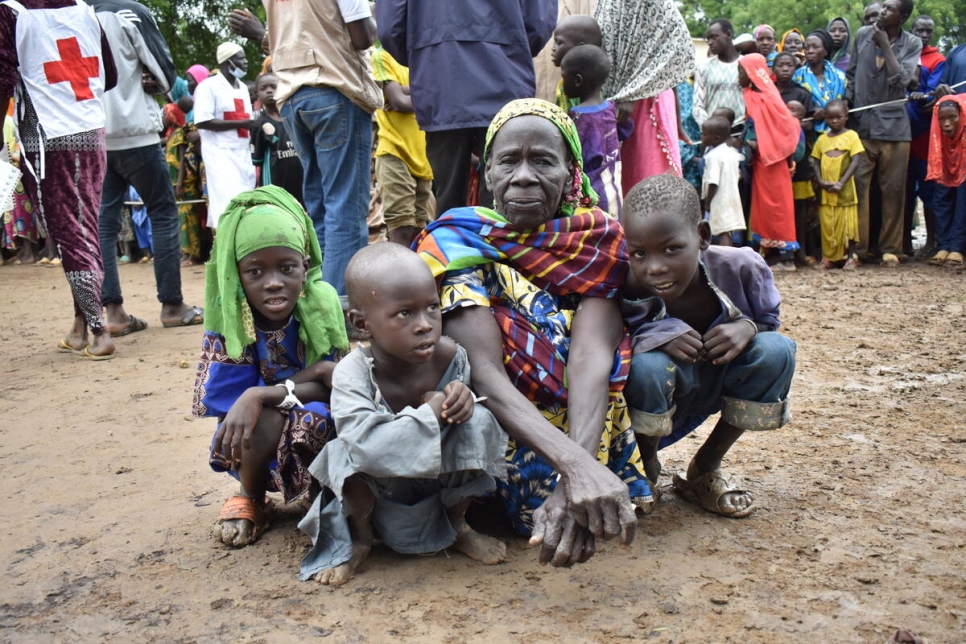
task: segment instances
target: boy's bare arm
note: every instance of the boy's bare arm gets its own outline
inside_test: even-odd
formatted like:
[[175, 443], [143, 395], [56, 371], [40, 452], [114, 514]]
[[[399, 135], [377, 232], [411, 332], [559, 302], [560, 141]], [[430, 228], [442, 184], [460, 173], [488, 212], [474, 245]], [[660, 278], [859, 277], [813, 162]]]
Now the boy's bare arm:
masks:
[[713, 201], [718, 189], [718, 185], [713, 183], [707, 185], [707, 192], [705, 206], [705, 210], [710, 211], [711, 204]]
[[407, 90], [400, 83], [393, 81], [389, 81], [384, 84], [383, 93], [388, 107], [393, 111], [404, 113], [413, 113], [414, 109], [411, 97], [405, 90]]

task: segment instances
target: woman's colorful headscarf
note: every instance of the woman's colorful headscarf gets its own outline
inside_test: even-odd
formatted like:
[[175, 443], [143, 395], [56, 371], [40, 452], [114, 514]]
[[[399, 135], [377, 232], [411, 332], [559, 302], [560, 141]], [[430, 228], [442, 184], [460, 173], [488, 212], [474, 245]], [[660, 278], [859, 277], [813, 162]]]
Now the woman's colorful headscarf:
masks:
[[794, 33], [797, 34], [804, 44], [804, 36], [801, 31], [796, 28], [793, 28], [783, 33], [782, 37], [777, 46], [779, 52], [785, 51], [785, 46], [786, 40], [790, 34]]
[[[941, 98], [933, 110], [928, 157], [928, 167], [926, 180], [935, 180], [940, 184], [947, 187], [958, 187], [966, 181], [966, 95], [957, 94]], [[960, 114], [960, 123], [954, 137], [950, 138], [941, 131], [939, 124], [939, 112], [941, 108], [950, 104], [956, 105]]]
[[793, 154], [800, 140], [801, 126], [797, 119], [791, 115], [771, 77], [764, 57], [758, 53], [740, 57], [738, 61], [748, 76], [754, 88], [748, 87], [743, 89], [747, 116], [754, 121], [758, 145], [757, 153], [763, 165], [770, 165], [784, 160]]
[[573, 158], [574, 170], [573, 182], [570, 191], [564, 197], [558, 209], [558, 214], [562, 216], [571, 216], [578, 205], [582, 207], [591, 207], [597, 204], [598, 196], [591, 186], [590, 180], [583, 171], [582, 149], [576, 126], [566, 112], [552, 103], [536, 98], [512, 100], [498, 112], [492, 121], [486, 133], [483, 162], [487, 162], [493, 140], [501, 128], [511, 119], [520, 116], [539, 116], [552, 122], [560, 131]]
[[299, 336], [306, 348], [306, 364], [313, 364], [336, 349], [342, 351], [349, 350], [340, 300], [334, 288], [321, 279], [322, 255], [312, 222], [300, 204], [286, 191], [275, 186], [267, 186], [236, 195], [221, 217], [210, 260], [206, 265], [205, 296], [205, 329], [224, 336], [226, 353], [233, 358], [240, 358], [245, 348], [256, 340], [253, 314], [242, 287], [236, 262], [251, 253], [269, 247], [281, 246], [298, 251], [309, 258], [310, 265], [303, 291], [296, 304], [294, 316], [300, 321]]

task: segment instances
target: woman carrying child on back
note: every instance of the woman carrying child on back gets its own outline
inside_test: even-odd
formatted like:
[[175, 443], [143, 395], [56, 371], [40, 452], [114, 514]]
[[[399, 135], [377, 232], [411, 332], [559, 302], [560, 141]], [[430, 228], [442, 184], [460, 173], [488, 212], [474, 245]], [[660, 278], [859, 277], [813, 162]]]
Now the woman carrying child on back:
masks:
[[794, 253], [799, 247], [796, 238], [792, 184], [789, 160], [797, 153], [804, 154], [804, 145], [801, 139], [801, 126], [788, 110], [772, 80], [764, 58], [759, 54], [750, 54], [739, 59], [738, 81], [743, 88], [746, 110], [746, 124], [745, 141], [751, 153], [753, 168], [751, 216], [751, 229], [760, 242], [762, 252], [771, 251], [777, 253], [777, 263], [772, 267], [776, 270], [795, 270]]
[[281, 188], [269, 186], [235, 196], [220, 219], [218, 233], [206, 271], [206, 328], [195, 386], [193, 415], [218, 417], [219, 423], [211, 445], [209, 461], [213, 471], [226, 471], [241, 482], [241, 492], [224, 503], [216, 528], [218, 538], [227, 545], [241, 547], [253, 543], [268, 526], [272, 506], [265, 500], [265, 491], [282, 492], [287, 503], [308, 493], [312, 484], [307, 466], [335, 433], [328, 406], [334, 362], [348, 347], [341, 306], [335, 290], [321, 279], [321, 253], [311, 220], [295, 199]]
[[[936, 180], [934, 199], [937, 228], [937, 257], [941, 257], [940, 264], [955, 253], [966, 254], [966, 113], [966, 95], [956, 94], [940, 98], [934, 110], [929, 144], [927, 180]], [[963, 270], [964, 264], [955, 265], [957, 270]]]
[[813, 179], [821, 194], [820, 216], [822, 251], [821, 269], [831, 268], [833, 263], [845, 259], [844, 270], [856, 270], [858, 263], [853, 247], [859, 236], [858, 221], [858, 201], [853, 175], [865, 150], [857, 133], [845, 127], [848, 116], [848, 109], [845, 100], [833, 100], [828, 103], [825, 112], [825, 122], [829, 128], [817, 140], [812, 152]]

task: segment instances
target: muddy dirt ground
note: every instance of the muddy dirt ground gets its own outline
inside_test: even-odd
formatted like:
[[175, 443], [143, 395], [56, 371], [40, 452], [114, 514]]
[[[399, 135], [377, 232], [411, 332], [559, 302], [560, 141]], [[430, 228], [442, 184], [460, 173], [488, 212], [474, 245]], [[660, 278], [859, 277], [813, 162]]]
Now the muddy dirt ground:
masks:
[[[784, 298], [784, 330], [799, 343], [792, 423], [780, 431], [744, 436], [726, 464], [753, 489], [760, 509], [749, 519], [729, 520], [709, 515], [666, 491], [654, 514], [640, 521], [637, 538], [627, 552], [607, 543], [589, 563], [567, 571], [541, 567], [522, 539], [503, 532], [510, 549], [506, 564], [485, 568], [457, 554], [405, 558], [378, 547], [357, 578], [338, 590], [296, 581], [297, 565], [309, 542], [297, 529], [294, 507], [255, 546], [235, 551], [213, 543], [209, 533], [222, 502], [236, 490], [229, 477], [211, 472], [205, 459], [214, 421], [189, 417], [200, 328], [161, 329], [151, 266], [121, 266], [128, 311], [150, 320], [148, 330], [118, 340], [118, 358], [97, 364], [54, 349], [72, 319], [67, 284], [60, 269], [23, 266], [0, 267], [0, 330], [5, 368], [1, 386], [0, 460], [7, 499], [0, 534], [0, 641], [292, 642], [325, 636], [336, 642], [526, 642], [643, 640], [659, 642], [883, 642], [900, 626], [937, 643], [966, 641], [966, 478], [964, 398], [966, 275], [923, 265], [778, 275]], [[710, 427], [664, 452], [665, 475], [683, 468]], [[202, 304], [203, 270], [184, 268], [186, 300]]]

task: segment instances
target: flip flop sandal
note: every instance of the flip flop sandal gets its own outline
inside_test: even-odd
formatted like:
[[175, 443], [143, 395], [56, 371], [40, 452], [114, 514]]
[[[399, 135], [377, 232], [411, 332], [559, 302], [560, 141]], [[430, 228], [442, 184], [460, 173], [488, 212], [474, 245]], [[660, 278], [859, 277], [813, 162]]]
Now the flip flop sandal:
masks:
[[269, 501], [260, 507], [252, 498], [241, 495], [237, 495], [227, 499], [220, 512], [216, 526], [220, 527], [224, 521], [244, 520], [249, 521], [253, 526], [250, 539], [240, 547], [252, 545], [269, 526], [274, 505]]
[[719, 467], [702, 475], [693, 481], [689, 481], [680, 473], [675, 474], [672, 479], [675, 487], [685, 498], [697, 504], [704, 509], [728, 518], [739, 518], [747, 516], [753, 512], [756, 507], [754, 503], [743, 509], [730, 513], [723, 510], [719, 503], [725, 494], [734, 493], [748, 493], [745, 489], [741, 488], [733, 478], [725, 474]]
[[59, 258], [55, 258], [49, 261], [51, 262], [46, 266], [54, 267], [61, 266], [62, 262]]
[[66, 338], [64, 338], [59, 341], [58, 347], [58, 351], [62, 353], [77, 353], [87, 349], [90, 345], [85, 345], [84, 347], [78, 348], [71, 345], [66, 341]]
[[203, 309], [197, 306], [191, 306], [178, 321], [162, 321], [163, 328], [168, 328], [198, 325], [203, 323]]
[[90, 353], [89, 347], [85, 347], [82, 351], [75, 353], [80, 357], [94, 361], [105, 361], [113, 359], [117, 354], [113, 353], [104, 355], [98, 355]]
[[964, 263], [964, 257], [961, 253], [955, 252], [950, 252], [947, 257], [943, 265], [947, 267], [954, 268], [961, 267]]
[[112, 332], [111, 336], [115, 338], [125, 336], [137, 332], [145, 330], [148, 326], [147, 322], [132, 315], [129, 315], [129, 321], [126, 325], [116, 332]]
[[940, 266], [945, 262], [950, 253], [944, 250], [940, 250], [935, 253], [927, 262], [929, 265]]
[[858, 262], [857, 257], [853, 256], [848, 258], [843, 266], [843, 270], [852, 271], [857, 270], [858, 266]]
[[50, 259], [44, 257], [39, 260], [38, 259], [37, 265], [47, 265], [50, 263]]

